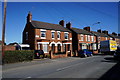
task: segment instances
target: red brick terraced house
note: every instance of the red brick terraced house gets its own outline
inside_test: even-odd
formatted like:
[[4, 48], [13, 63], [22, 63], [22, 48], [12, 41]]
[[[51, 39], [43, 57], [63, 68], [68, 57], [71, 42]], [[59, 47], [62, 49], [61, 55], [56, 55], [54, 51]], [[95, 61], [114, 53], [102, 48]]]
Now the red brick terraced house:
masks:
[[[70, 30], [72, 31], [72, 38], [73, 52], [74, 52], [85, 49], [88, 49], [94, 52], [97, 50], [96, 47], [96, 37], [94, 35], [94, 33], [93, 35], [90, 31], [89, 33], [90, 29], [90, 27], [85, 27], [84, 29], [72, 28], [70, 21], [67, 25], [66, 23], [66, 27]], [[88, 29], [89, 31], [87, 31]]]
[[29, 11], [29, 13], [27, 17], [27, 22], [23, 32], [23, 44], [29, 44], [31, 49], [34, 50], [38, 50], [42, 49], [43, 50], [45, 54], [49, 54], [50, 51], [53, 51], [53, 53], [64, 52], [72, 52], [72, 34], [70, 30], [64, 27], [64, 21], [62, 20], [58, 23], [60, 24], [45, 23], [47, 22], [36, 21], [32, 20], [32, 15]]
[[108, 31], [104, 30], [106, 31], [102, 31], [100, 28], [99, 31], [98, 29], [96, 33], [96, 31], [91, 31], [91, 33], [93, 33], [96, 37], [97, 46], [98, 54], [100, 51], [100, 41], [110, 40], [114, 39], [108, 35]]

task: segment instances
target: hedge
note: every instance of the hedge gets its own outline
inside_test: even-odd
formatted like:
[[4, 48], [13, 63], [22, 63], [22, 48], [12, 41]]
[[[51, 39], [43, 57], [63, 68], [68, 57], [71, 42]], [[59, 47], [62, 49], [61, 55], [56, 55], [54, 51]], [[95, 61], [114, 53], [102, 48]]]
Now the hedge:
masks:
[[29, 61], [33, 60], [34, 56], [34, 51], [32, 50], [18, 50], [14, 51], [5, 51], [5, 53], [3, 59], [3, 63], [14, 63], [18, 62]]

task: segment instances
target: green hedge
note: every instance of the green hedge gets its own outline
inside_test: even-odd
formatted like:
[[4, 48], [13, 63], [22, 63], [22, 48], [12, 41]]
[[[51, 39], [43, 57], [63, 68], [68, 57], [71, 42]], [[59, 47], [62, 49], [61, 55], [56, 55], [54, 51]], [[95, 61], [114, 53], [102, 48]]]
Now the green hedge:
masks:
[[18, 62], [29, 61], [33, 60], [34, 56], [34, 51], [32, 50], [18, 50], [14, 51], [5, 51], [5, 53], [3, 59], [3, 63], [13, 63]]

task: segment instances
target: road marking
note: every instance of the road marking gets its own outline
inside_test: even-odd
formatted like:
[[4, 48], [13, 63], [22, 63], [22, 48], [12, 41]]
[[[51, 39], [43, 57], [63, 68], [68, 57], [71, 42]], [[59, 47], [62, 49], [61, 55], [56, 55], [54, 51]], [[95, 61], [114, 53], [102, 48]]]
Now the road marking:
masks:
[[31, 77], [25, 77], [27, 78], [18, 79], [21, 80], [25, 80], [29, 78], [33, 78]]
[[30, 78], [32, 77], [28, 77], [26, 78]]

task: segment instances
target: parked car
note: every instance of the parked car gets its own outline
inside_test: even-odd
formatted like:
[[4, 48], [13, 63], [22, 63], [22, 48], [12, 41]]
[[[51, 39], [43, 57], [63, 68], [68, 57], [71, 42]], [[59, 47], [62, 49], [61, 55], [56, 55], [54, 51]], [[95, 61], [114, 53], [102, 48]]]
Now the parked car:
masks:
[[114, 58], [116, 59], [120, 59], [120, 46], [118, 46], [117, 49], [114, 54]]
[[40, 55], [42, 55], [42, 59], [43, 57], [44, 59], [45, 55], [43, 50], [35, 50], [34, 52], [35, 58], [39, 59], [40, 57], [41, 59]]
[[83, 49], [83, 50], [78, 51], [78, 56], [83, 57], [87, 57], [92, 56], [92, 52], [87, 49]]

